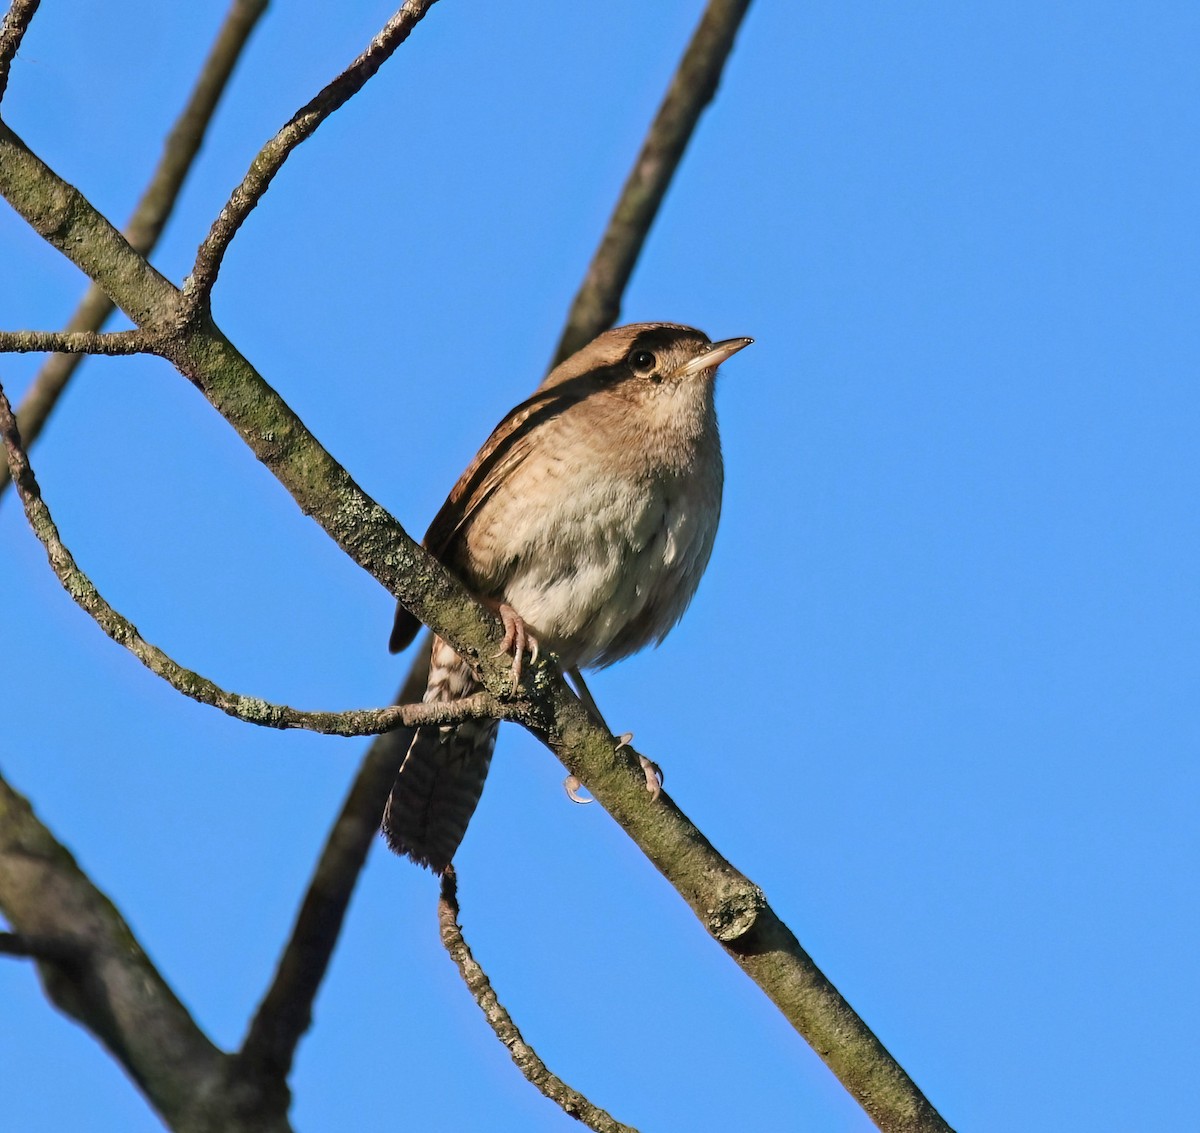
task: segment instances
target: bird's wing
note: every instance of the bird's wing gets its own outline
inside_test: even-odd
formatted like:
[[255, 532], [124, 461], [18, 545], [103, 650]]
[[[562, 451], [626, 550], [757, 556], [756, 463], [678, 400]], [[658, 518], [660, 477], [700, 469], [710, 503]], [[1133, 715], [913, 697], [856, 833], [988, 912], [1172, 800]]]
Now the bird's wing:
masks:
[[423, 546], [449, 567], [454, 565], [456, 541], [497, 488], [528, 458], [533, 449], [533, 435], [539, 425], [579, 397], [573, 392], [564, 393], [558, 390], [543, 390], [514, 408], [496, 428], [462, 475], [427, 531]]
[[[462, 569], [457, 561], [458, 541], [480, 509], [498, 487], [533, 451], [532, 435], [539, 424], [579, 398], [579, 390], [541, 390], [512, 410], [496, 428], [464, 472], [430, 525], [423, 542], [424, 547], [447, 567]], [[402, 606], [398, 604], [388, 649], [395, 654], [410, 645], [420, 628], [420, 621]]]

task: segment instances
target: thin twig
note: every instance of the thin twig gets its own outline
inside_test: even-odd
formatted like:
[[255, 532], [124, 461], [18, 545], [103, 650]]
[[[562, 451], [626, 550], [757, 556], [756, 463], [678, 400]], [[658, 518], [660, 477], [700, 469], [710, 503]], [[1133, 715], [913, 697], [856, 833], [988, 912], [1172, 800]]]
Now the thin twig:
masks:
[[602, 239], [573, 302], [551, 366], [559, 363], [616, 322], [620, 312], [621, 298], [664, 197], [701, 114], [716, 92], [721, 73], [750, 0], [710, 0], [669, 86], [668, 91], [644, 141]]
[[[251, 33], [266, 8], [267, 0], [233, 0], [184, 108], [166, 138], [162, 154], [148, 184], [123, 231], [131, 247], [147, 257], [159, 239], [206, 134], [210, 121]], [[76, 353], [59, 353], [43, 362], [16, 411], [20, 430], [28, 448], [34, 444], [84, 355]], [[69, 334], [99, 331], [116, 307], [103, 289], [92, 283], [64, 329]], [[5, 470], [0, 468], [0, 499], [10, 481]]]
[[253, 30], [266, 9], [268, 0], [234, 0], [219, 29], [187, 102], [165, 139], [162, 157], [125, 229], [130, 244], [146, 256], [155, 245], [170, 215], [182, 185], [204, 139], [208, 126]]
[[474, 957], [464, 939], [459, 922], [460, 911], [457, 895], [457, 882], [454, 869], [452, 865], [443, 872], [438, 908], [438, 917], [442, 942], [488, 1023], [520, 1071], [536, 1088], [568, 1114], [598, 1133], [638, 1133], [635, 1129], [619, 1122], [551, 1072], [533, 1047], [529, 1045], [496, 995], [486, 974]]
[[153, 352], [154, 337], [139, 329], [106, 333], [99, 333], [92, 331], [0, 331], [0, 353], [20, 353], [51, 352], [72, 355], [94, 354], [101, 355], [128, 355]]
[[246, 722], [279, 729], [303, 729], [329, 735], [348, 736], [375, 735], [402, 727], [451, 724], [482, 717], [504, 717], [513, 707], [500, 705], [485, 691], [457, 701], [426, 704], [407, 704], [339, 712], [305, 711], [224, 690], [206, 678], [180, 665], [160, 649], [144, 640], [134, 625], [105, 601], [62, 542], [28, 460], [9, 402], [0, 384], [0, 433], [7, 453], [9, 470], [34, 532], [45, 547], [52, 569], [75, 602], [88, 613], [108, 636], [134, 654], [148, 669], [190, 698], [212, 706]]
[[77, 945], [60, 936], [6, 932], [0, 932], [0, 955], [28, 958], [59, 964], [67, 964], [77, 961], [80, 957], [80, 951]]
[[0, 28], [0, 100], [4, 95], [7, 87], [11, 66], [30, 23], [40, 4], [40, 0], [13, 0]]
[[436, 0], [408, 0], [389, 20], [357, 59], [293, 116], [256, 156], [241, 183], [233, 192], [198, 250], [194, 267], [183, 288], [186, 308], [193, 311], [206, 305], [228, 247], [241, 226], [260, 200], [292, 151], [315, 132], [322, 122], [360, 90], [404, 41]]

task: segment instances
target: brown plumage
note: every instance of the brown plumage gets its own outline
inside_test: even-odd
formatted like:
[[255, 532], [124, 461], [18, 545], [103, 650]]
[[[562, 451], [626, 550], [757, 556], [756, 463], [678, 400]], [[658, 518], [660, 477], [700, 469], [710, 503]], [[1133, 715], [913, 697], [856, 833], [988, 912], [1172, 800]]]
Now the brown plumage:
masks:
[[[553, 652], [564, 670], [606, 666], [662, 638], [676, 624], [692, 598], [710, 555], [720, 511], [723, 470], [713, 396], [717, 365], [752, 340], [733, 339], [713, 345], [704, 333], [676, 324], [648, 323], [610, 329], [552, 371], [535, 393], [501, 422], [459, 480], [426, 534], [424, 546], [483, 600], [518, 616], [540, 647]], [[440, 873], [450, 862], [480, 796], [496, 739], [497, 721], [417, 730], [388, 801], [382, 827], [391, 847]], [[446, 643], [435, 637], [425, 702], [460, 698], [478, 687], [468, 667]], [[402, 606], [398, 609], [389, 647], [395, 652], [410, 644], [420, 625]]]

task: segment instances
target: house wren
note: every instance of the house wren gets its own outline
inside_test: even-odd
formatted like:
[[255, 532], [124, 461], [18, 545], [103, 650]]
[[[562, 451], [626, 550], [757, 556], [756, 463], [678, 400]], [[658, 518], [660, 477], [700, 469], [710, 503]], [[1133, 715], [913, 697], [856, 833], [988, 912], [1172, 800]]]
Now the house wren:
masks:
[[[505, 648], [512, 653], [515, 683], [525, 650], [549, 649], [566, 672], [611, 664], [666, 636], [688, 606], [710, 557], [721, 507], [723, 468], [714, 403], [716, 368], [753, 340], [738, 337], [715, 343], [693, 327], [644, 322], [608, 330], [554, 369], [533, 395], [506, 416], [462, 475], [425, 536], [424, 545], [476, 595], [499, 611], [506, 627]], [[390, 847], [441, 873], [451, 861], [481, 794], [499, 726], [493, 719], [416, 730], [386, 806], [382, 827]], [[425, 702], [459, 699], [479, 688], [470, 668], [445, 641], [434, 637]], [[400, 606], [389, 645], [394, 653], [409, 645], [420, 626], [414, 616]], [[580, 694], [595, 708], [580, 679]]]

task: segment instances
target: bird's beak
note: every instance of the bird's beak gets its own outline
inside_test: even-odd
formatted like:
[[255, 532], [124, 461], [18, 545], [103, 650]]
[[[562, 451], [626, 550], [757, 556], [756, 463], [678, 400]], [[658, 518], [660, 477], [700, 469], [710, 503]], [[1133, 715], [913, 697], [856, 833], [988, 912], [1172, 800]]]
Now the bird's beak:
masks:
[[711, 344], [705, 351], [687, 362], [678, 372], [679, 377], [688, 377], [714, 369], [734, 354], [753, 343], [754, 339], [747, 337], [737, 337]]

